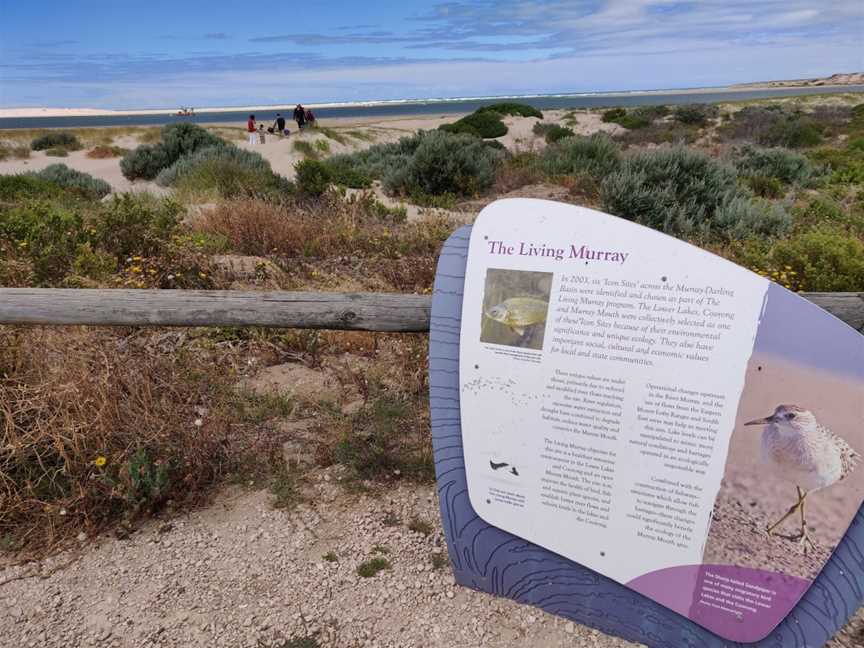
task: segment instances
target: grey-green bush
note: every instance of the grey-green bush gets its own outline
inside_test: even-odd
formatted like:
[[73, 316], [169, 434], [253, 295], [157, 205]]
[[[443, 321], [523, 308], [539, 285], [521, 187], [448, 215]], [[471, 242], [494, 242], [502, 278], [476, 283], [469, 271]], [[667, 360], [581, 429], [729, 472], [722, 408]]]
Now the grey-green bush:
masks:
[[[378, 144], [352, 154], [342, 154], [329, 157], [324, 162], [330, 170], [334, 180], [341, 177], [359, 183], [365, 182], [369, 179], [382, 179], [386, 176], [407, 165], [420, 143], [424, 135], [422, 131], [413, 135], [405, 137], [394, 143]], [[349, 187], [354, 185], [346, 183]]]
[[483, 112], [479, 111], [468, 115], [453, 123], [440, 126], [439, 129], [452, 134], [467, 134], [482, 138], [496, 138], [505, 135], [508, 131], [507, 126], [502, 122], [499, 114], [495, 112], [485, 111]]
[[320, 161], [309, 159], [298, 162], [295, 166], [297, 186], [301, 193], [311, 196], [321, 196], [328, 188], [332, 180], [329, 167]]
[[124, 155], [120, 163], [122, 173], [128, 179], [154, 179], [160, 172], [173, 164], [182, 157], [203, 149], [219, 146], [229, 146], [224, 141], [197, 125], [188, 123], [174, 123], [162, 128], [160, 142], [154, 145], [142, 145]]
[[543, 118], [543, 113], [539, 110], [531, 105], [513, 102], [500, 102], [479, 108], [476, 113], [489, 112], [493, 112], [502, 115], [511, 115], [515, 116]]
[[737, 184], [737, 171], [730, 165], [712, 158], [702, 153], [679, 147], [640, 152], [624, 159], [619, 170], [611, 174], [601, 184], [601, 195], [604, 208], [614, 214], [676, 236], [717, 235], [728, 237], [739, 237], [747, 235], [780, 235], [788, 228], [789, 220], [773, 207], [769, 209], [762, 203], [752, 203], [751, 195]]
[[716, 105], [708, 104], [700, 104], [689, 104], [678, 106], [675, 110], [673, 114], [674, 119], [680, 123], [697, 126], [704, 126], [712, 119], [716, 118], [719, 114], [719, 109]]
[[384, 188], [393, 193], [412, 195], [434, 195], [453, 194], [461, 196], [469, 196], [487, 188], [493, 183], [496, 170], [502, 155], [470, 135], [454, 135], [441, 131], [421, 133], [417, 147], [404, 166], [392, 167], [384, 179]]
[[801, 154], [781, 148], [761, 148], [748, 145], [736, 150], [733, 161], [740, 174], [745, 175], [775, 178], [786, 184], [808, 185], [820, 172], [808, 158]]
[[53, 164], [40, 171], [32, 174], [36, 177], [64, 188], [76, 190], [90, 198], [99, 199], [111, 193], [112, 188], [107, 182], [82, 172], [70, 168], [63, 164]]
[[272, 173], [270, 165], [260, 154], [220, 142], [214, 145], [195, 151], [178, 159], [170, 166], [160, 171], [156, 178], [157, 185], [166, 186], [173, 186], [182, 178], [192, 173], [205, 162], [217, 161], [240, 167], [245, 171], [262, 176]]
[[618, 146], [609, 136], [599, 133], [586, 137], [579, 136], [564, 138], [547, 147], [542, 155], [541, 166], [545, 172], [554, 175], [570, 175], [584, 173], [598, 177], [603, 176], [613, 171], [618, 167], [620, 155]]
[[83, 147], [76, 136], [72, 133], [65, 131], [53, 131], [45, 134], [32, 140], [30, 147], [33, 150], [44, 150], [56, 148], [63, 148], [67, 150], [78, 150]]

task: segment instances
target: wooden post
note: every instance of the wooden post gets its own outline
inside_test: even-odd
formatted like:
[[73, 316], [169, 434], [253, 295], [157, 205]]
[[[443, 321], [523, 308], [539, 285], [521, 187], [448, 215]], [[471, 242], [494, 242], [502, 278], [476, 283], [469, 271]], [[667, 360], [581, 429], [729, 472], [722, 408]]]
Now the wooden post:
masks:
[[[384, 293], [267, 292], [174, 290], [120, 290], [0, 288], [0, 324], [132, 326], [244, 326], [397, 332], [429, 331], [431, 296]], [[864, 293], [802, 293], [802, 296], [830, 312], [857, 330], [864, 333]]]

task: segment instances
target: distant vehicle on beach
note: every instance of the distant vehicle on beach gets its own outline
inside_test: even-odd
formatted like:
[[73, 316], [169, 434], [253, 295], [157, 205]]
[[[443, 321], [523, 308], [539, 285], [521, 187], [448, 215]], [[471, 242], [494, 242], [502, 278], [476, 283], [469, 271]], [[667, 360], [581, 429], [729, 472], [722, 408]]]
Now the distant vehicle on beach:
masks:
[[193, 107], [182, 107], [174, 114], [177, 116], [194, 116], [195, 112]]

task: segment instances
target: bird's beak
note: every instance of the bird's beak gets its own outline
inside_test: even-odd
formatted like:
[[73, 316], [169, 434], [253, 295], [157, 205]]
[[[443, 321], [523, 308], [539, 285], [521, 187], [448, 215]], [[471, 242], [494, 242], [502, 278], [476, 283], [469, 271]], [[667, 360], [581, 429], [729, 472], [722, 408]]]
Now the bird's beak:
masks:
[[760, 425], [764, 425], [772, 423], [774, 420], [773, 415], [771, 416], [754, 420], [744, 423], [745, 426]]

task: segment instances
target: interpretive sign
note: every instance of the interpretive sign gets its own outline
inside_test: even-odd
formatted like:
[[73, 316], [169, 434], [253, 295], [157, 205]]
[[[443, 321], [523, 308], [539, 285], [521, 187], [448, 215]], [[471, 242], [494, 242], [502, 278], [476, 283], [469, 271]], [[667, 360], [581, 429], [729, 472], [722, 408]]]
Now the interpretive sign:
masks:
[[[818, 577], [843, 538], [852, 543], [856, 528], [849, 529], [864, 496], [864, 468], [855, 468], [864, 445], [864, 337], [844, 323], [765, 278], [700, 249], [660, 233], [593, 210], [545, 201], [516, 199], [496, 202], [484, 209], [469, 233], [458, 231], [442, 252], [433, 305], [430, 363], [434, 439], [443, 513], [457, 578], [469, 585], [516, 598], [651, 645], [674, 645], [701, 632], [739, 642], [761, 641], [783, 622]], [[626, 607], [673, 618], [675, 644], [650, 640], [664, 634], [653, 626], [645, 637], [623, 613]], [[848, 603], [819, 624], [823, 633], [839, 626], [858, 606]], [[610, 610], [608, 588], [616, 594], [641, 603]], [[588, 601], [605, 592], [595, 603], [614, 615], [611, 624]], [[847, 581], [864, 571], [861, 562], [843, 572]], [[853, 587], [848, 600], [860, 604], [862, 589]], [[469, 552], [464, 544], [476, 526]], [[591, 576], [593, 589], [578, 581]]]

